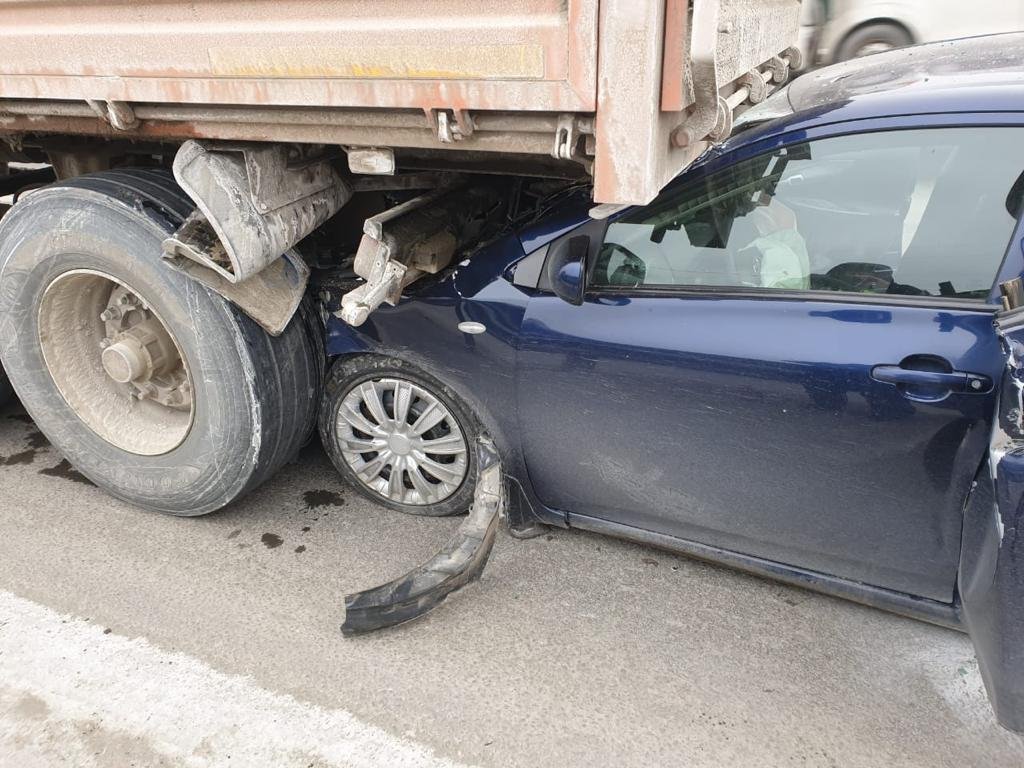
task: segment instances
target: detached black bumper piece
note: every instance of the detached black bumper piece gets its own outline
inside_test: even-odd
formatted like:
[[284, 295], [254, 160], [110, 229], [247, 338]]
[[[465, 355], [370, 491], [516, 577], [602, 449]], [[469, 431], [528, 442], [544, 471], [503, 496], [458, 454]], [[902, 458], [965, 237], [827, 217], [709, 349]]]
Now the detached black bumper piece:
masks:
[[492, 549], [505, 500], [500, 458], [491, 439], [482, 436], [477, 443], [478, 468], [473, 503], [468, 516], [450, 540], [429, 561], [396, 580], [365, 591], [349, 595], [345, 597], [346, 615], [341, 630], [347, 636], [361, 634], [407, 622], [429, 612], [453, 592], [479, 578]]

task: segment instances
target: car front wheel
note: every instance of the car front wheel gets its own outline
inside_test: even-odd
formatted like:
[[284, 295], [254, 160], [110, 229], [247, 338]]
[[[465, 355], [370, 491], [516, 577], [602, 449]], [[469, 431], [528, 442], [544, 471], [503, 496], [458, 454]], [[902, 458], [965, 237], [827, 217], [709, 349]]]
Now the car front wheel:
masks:
[[472, 502], [476, 460], [473, 448], [481, 430], [469, 407], [447, 385], [401, 360], [384, 356], [364, 355], [337, 360], [328, 377], [320, 418], [320, 431], [326, 451], [344, 479], [366, 497], [389, 508], [412, 515], [441, 516], [466, 512]]

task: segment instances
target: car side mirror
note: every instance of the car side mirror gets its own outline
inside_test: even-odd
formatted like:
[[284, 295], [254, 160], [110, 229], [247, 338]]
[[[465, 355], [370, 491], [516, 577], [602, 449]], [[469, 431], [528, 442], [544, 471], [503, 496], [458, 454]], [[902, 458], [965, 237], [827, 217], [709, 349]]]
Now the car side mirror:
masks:
[[547, 274], [551, 288], [555, 295], [567, 302], [577, 306], [582, 304], [585, 292], [586, 262], [591, 242], [588, 235], [579, 235], [561, 240], [554, 244], [548, 256], [547, 267]]

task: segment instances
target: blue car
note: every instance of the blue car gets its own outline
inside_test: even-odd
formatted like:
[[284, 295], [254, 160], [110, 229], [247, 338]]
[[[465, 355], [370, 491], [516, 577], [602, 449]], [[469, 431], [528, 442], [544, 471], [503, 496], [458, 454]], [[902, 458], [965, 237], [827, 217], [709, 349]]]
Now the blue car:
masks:
[[490, 435], [501, 454], [510, 494], [508, 521], [514, 533], [530, 535], [547, 526], [584, 529], [642, 542], [969, 632], [998, 718], [1006, 727], [1024, 731], [1024, 228], [1024, 36], [1010, 35], [922, 46], [868, 57], [808, 74], [742, 115], [733, 138], [707, 152], [647, 206], [594, 210], [587, 189], [568, 189], [547, 203], [545, 214], [478, 248], [455, 268], [411, 287], [396, 307], [382, 308], [358, 329], [330, 320], [326, 345], [334, 358], [320, 427], [327, 451], [344, 476], [371, 499], [404, 512], [441, 515], [465, 510], [472, 498], [478, 436]]

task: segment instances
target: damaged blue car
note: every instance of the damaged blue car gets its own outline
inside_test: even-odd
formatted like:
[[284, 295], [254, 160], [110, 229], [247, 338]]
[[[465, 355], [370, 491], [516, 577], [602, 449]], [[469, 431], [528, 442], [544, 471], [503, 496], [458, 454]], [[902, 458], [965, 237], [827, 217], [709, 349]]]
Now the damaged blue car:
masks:
[[[967, 632], [973, 640], [990, 698], [1002, 725], [1024, 732], [1024, 151], [1024, 36], [1002, 36], [917, 47], [876, 55], [805, 75], [743, 115], [732, 138], [711, 150], [646, 206], [593, 209], [587, 188], [562, 189], [536, 214], [468, 253], [458, 266], [413, 284], [395, 307], [382, 308], [356, 329], [330, 318], [326, 346], [334, 359], [320, 420], [324, 444], [341, 473], [368, 497], [399, 511], [438, 516], [466, 510], [473, 498], [481, 438], [493, 440], [505, 472], [505, 513], [512, 532], [528, 536], [548, 526], [579, 528], [650, 544]], [[473, 541], [489, 548], [494, 534], [484, 526]], [[464, 555], [482, 568], [478, 549]]]

